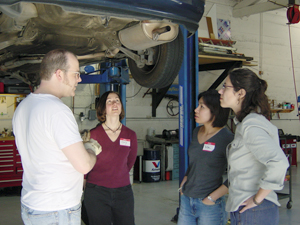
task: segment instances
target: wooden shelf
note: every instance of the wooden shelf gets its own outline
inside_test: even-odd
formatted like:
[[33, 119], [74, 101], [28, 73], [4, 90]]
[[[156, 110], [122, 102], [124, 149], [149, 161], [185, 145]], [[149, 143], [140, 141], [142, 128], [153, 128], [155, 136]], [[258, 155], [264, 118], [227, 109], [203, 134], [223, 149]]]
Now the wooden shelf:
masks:
[[198, 54], [199, 64], [199, 65], [208, 64], [220, 63], [234, 61], [239, 61], [246, 62], [246, 58], [243, 58], [233, 57], [229, 55], [228, 56], [220, 55], [215, 55], [201, 54], [202, 53]]
[[293, 111], [295, 109], [271, 109], [271, 113], [289, 113]]
[[220, 54], [211, 54], [200, 52], [199, 51], [198, 58], [199, 65], [212, 64], [221, 63], [232, 62], [236, 61], [237, 62], [243, 62], [241, 63], [246, 66], [250, 66], [257, 65], [252, 62], [251, 62], [253, 58], [251, 57], [241, 56], [233, 54], [226, 54], [228, 55]]

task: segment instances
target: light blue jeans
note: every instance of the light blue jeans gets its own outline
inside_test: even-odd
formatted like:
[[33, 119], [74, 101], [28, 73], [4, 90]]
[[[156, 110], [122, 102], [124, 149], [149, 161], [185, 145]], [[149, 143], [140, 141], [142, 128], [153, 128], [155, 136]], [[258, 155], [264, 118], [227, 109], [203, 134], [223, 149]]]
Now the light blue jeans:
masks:
[[80, 225], [81, 223], [81, 204], [79, 204], [71, 208], [63, 210], [55, 211], [40, 211], [31, 209], [25, 205], [21, 204], [21, 216], [23, 221], [25, 225]]
[[252, 224], [259, 225], [278, 225], [279, 221], [279, 210], [277, 205], [270, 201], [266, 200], [264, 200], [262, 204], [247, 210], [243, 213], [239, 213], [239, 212], [244, 206], [240, 206], [238, 210], [239, 211], [232, 212], [230, 214], [231, 221], [231, 225], [254, 225]]
[[181, 201], [180, 205], [179, 216], [177, 225], [225, 225], [227, 222], [228, 213], [225, 210], [225, 201], [224, 196], [216, 200], [216, 203], [213, 205], [207, 205], [203, 203], [201, 198], [194, 198], [188, 197], [183, 194], [181, 197]]

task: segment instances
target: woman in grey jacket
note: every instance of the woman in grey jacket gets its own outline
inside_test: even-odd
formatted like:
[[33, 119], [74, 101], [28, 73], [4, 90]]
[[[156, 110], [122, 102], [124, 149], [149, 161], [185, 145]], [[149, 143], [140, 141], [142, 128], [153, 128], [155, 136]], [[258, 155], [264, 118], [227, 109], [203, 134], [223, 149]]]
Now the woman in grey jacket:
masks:
[[265, 93], [267, 86], [266, 82], [258, 77], [255, 73], [248, 69], [238, 69], [231, 72], [226, 79], [222, 89], [219, 89], [221, 106], [225, 108], [231, 108], [236, 114], [235, 120], [236, 128], [234, 139], [227, 149], [228, 159], [228, 169], [229, 195], [225, 210], [230, 211], [231, 225], [239, 224], [244, 225], [252, 224], [261, 225], [275, 225], [279, 223], [278, 200], [277, 195], [273, 190], [282, 190], [286, 171], [289, 165], [288, 160], [279, 145], [278, 129], [269, 122], [270, 110], [267, 97]]

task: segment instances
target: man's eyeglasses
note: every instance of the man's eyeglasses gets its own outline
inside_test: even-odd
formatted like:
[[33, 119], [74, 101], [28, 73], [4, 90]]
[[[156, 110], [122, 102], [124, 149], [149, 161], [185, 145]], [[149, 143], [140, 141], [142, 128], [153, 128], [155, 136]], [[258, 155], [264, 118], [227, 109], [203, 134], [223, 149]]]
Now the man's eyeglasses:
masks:
[[222, 89], [231, 88], [233, 88], [233, 86], [228, 86], [224, 84], [223, 83]]
[[78, 79], [80, 78], [80, 72], [76, 71], [72, 71], [63, 69], [60, 70], [64, 70], [66, 72], [70, 72], [74, 74], [75, 74], [77, 80]]
[[80, 72], [76, 71], [67, 71], [75, 74], [77, 79], [81, 78], [80, 77]]

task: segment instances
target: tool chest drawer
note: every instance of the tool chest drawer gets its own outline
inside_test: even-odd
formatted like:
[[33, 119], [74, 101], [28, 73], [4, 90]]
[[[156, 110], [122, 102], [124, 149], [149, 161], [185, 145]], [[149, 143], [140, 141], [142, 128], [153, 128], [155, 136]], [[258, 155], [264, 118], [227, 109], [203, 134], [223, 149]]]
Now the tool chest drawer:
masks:
[[15, 141], [13, 140], [1, 140], [0, 138], [0, 187], [4, 187], [21, 186], [22, 180], [22, 176], [23, 172], [20, 155], [19, 154], [16, 148]]

